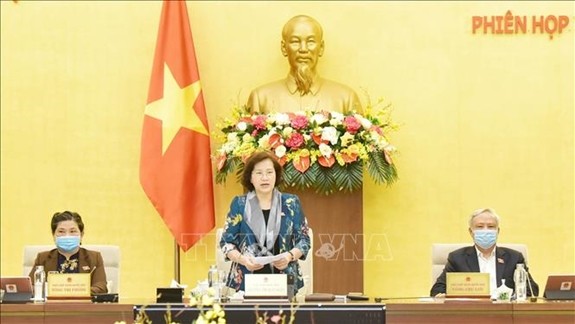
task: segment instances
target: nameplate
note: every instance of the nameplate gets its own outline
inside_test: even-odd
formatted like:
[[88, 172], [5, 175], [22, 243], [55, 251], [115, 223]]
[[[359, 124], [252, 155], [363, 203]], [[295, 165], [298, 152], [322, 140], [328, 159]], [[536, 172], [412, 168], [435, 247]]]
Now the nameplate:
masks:
[[446, 297], [490, 297], [490, 277], [488, 273], [468, 272], [446, 272]]
[[50, 298], [90, 298], [91, 288], [91, 273], [58, 273], [48, 272], [48, 286], [47, 297]]
[[287, 274], [245, 274], [245, 290], [244, 299], [250, 299], [254, 298], [261, 299], [269, 298], [272, 299], [283, 299], [287, 300], [288, 296]]

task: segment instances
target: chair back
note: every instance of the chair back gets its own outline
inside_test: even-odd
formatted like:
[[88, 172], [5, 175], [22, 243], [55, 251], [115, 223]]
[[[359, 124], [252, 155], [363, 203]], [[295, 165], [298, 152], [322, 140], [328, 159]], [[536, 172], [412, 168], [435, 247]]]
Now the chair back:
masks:
[[[120, 261], [120, 250], [119, 246], [111, 245], [82, 245], [82, 247], [86, 249], [100, 252], [103, 258], [106, 277], [108, 281], [107, 286], [109, 293], [119, 293]], [[23, 262], [23, 275], [28, 276], [34, 264], [34, 262], [38, 253], [51, 250], [56, 247], [53, 245], [24, 245]]]
[[[431, 256], [432, 262], [431, 277], [431, 281], [433, 285], [437, 278], [442, 272], [447, 262], [447, 258], [449, 253], [460, 248], [473, 245], [471, 243], [437, 243], [432, 245], [432, 251]], [[521, 252], [524, 258], [527, 264], [528, 257], [527, 252], [528, 252], [526, 244], [501, 243], [500, 245], [498, 242], [497, 246], [509, 248], [517, 251]]]
[[[297, 293], [304, 295], [313, 293], [313, 255], [312, 251], [313, 243], [313, 232], [311, 228], [309, 228], [310, 244], [310, 250], [307, 256], [306, 260], [298, 260], [302, 274], [304, 282], [304, 287]], [[223, 271], [229, 272], [231, 265], [231, 261], [226, 261], [225, 256], [222, 251], [219, 244], [223, 233], [223, 228], [218, 228], [216, 231], [215, 254], [216, 258], [216, 263], [218, 270]]]

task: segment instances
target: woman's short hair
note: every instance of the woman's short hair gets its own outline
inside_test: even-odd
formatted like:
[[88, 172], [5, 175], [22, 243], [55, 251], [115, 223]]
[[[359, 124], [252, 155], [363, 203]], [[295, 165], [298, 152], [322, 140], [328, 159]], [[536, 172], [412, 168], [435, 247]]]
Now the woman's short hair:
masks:
[[52, 234], [55, 234], [55, 232], [57, 228], [59, 223], [63, 221], [72, 221], [76, 222], [82, 234], [84, 231], [84, 224], [81, 217], [78, 213], [69, 211], [65, 211], [63, 212], [58, 212], [53, 215], [51, 222], [51, 226]]
[[269, 159], [273, 164], [275, 172], [275, 181], [274, 186], [277, 187], [281, 184], [282, 180], [282, 167], [277, 160], [277, 158], [272, 153], [265, 151], [252, 154], [247, 160], [245, 164], [241, 180], [243, 187], [249, 191], [253, 191], [255, 189], [251, 181], [251, 176], [256, 164], [267, 159]]

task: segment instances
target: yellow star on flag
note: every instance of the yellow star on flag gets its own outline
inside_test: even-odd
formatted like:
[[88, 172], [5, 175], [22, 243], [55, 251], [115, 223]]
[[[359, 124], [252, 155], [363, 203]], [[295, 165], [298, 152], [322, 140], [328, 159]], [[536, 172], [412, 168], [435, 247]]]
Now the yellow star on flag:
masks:
[[163, 98], [157, 100], [148, 104], [145, 108], [145, 114], [162, 121], [162, 154], [164, 154], [179, 130], [183, 127], [203, 134], [208, 135], [206, 128], [203, 123], [194, 110], [193, 106], [201, 90], [201, 86], [199, 80], [191, 84], [184, 88], [180, 87], [174, 77], [168, 65], [164, 63], [164, 79]]

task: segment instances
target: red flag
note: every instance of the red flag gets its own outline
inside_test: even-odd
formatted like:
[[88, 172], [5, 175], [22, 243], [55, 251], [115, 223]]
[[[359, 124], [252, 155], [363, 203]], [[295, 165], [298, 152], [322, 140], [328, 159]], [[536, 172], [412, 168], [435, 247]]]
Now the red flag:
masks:
[[164, 1], [159, 29], [142, 133], [140, 168], [140, 179], [143, 189], [173, 235], [179, 246], [186, 251], [215, 226], [212, 173], [210, 155], [210, 144], [208, 126], [193, 43], [185, 1]]

